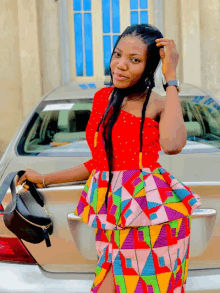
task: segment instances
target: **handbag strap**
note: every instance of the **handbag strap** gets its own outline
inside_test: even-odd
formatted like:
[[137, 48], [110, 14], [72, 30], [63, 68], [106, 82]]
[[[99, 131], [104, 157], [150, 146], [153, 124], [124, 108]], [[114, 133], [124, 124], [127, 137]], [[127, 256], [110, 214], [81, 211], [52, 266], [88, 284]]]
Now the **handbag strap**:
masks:
[[[10, 187], [13, 201], [15, 200], [17, 191], [16, 193], [15, 178], [17, 174], [20, 177], [27, 171], [21, 170], [18, 171], [15, 171], [8, 174], [5, 178], [1, 186], [0, 187], [0, 204], [1, 204], [9, 187]], [[26, 183], [29, 185], [30, 189], [29, 187], [30, 192], [35, 199], [37, 203], [43, 207], [44, 205], [44, 200], [42, 196], [37, 190], [34, 184], [31, 182], [27, 180], [26, 179]], [[3, 212], [1, 211], [1, 213], [5, 213]]]

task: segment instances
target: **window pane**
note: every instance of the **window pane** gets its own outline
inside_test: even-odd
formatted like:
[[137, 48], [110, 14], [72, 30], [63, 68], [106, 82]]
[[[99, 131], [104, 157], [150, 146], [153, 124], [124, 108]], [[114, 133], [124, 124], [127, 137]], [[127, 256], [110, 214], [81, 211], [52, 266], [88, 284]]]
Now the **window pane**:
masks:
[[83, 0], [83, 4], [85, 12], [86, 11], [90, 11], [91, 9], [91, 0]]
[[138, 24], [138, 12], [131, 12], [131, 25]]
[[74, 0], [73, 3], [74, 11], [81, 11], [82, 9], [81, 4], [81, 0]]
[[84, 30], [85, 44], [86, 70], [86, 75], [89, 76], [93, 76], [93, 55], [92, 36], [92, 28], [91, 13], [85, 13], [84, 16]]
[[117, 40], [119, 35], [115, 35], [114, 37], [113, 35], [113, 48]]
[[147, 9], [148, 7], [148, 0], [140, 0], [140, 8], [143, 9]]
[[141, 24], [147, 24], [148, 22], [148, 12], [146, 11], [141, 11]]
[[75, 37], [75, 52], [76, 64], [76, 68], [77, 76], [83, 76], [83, 51], [82, 32], [82, 17], [81, 13], [76, 13], [74, 16]]
[[112, 0], [112, 19], [113, 29], [113, 33], [120, 33], [120, 13], [119, 4], [119, 0]]
[[85, 137], [85, 130], [91, 113], [92, 101], [87, 99], [81, 100], [70, 100], [66, 100], [42, 102], [36, 111], [18, 145], [18, 151], [20, 155], [37, 156], [88, 156], [90, 152]]
[[110, 0], [102, 0], [102, 4], [103, 18], [103, 33], [110, 33]]
[[138, 9], [138, 1], [136, 0], [130, 0], [130, 9]]
[[103, 37], [104, 53], [104, 73], [105, 75], [109, 75], [110, 73], [110, 67], [109, 69], [111, 54], [111, 41], [110, 36], [105, 36]]

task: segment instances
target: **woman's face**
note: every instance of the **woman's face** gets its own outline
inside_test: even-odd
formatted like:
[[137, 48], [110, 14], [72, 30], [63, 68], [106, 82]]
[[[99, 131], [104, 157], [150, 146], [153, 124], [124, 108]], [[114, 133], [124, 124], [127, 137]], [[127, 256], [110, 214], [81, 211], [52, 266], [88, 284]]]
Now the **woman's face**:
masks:
[[110, 65], [113, 81], [114, 86], [118, 88], [125, 88], [130, 87], [135, 84], [141, 77], [144, 71], [147, 59], [147, 47], [145, 43], [137, 37], [126, 36], [126, 37], [121, 38], [114, 52]]

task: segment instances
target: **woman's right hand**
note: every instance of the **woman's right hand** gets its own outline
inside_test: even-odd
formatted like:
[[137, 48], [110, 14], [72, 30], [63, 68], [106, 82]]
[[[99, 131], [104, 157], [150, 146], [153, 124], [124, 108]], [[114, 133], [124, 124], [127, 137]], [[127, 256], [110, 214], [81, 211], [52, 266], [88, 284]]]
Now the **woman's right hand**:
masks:
[[[20, 178], [16, 177], [15, 186], [20, 185], [25, 181], [27, 180], [35, 184], [37, 188], [41, 188], [45, 187], [43, 185], [42, 175], [34, 170], [30, 169], [26, 169], [25, 171], [26, 171]], [[23, 187], [25, 191], [26, 193], [30, 187], [26, 184], [25, 183]]]

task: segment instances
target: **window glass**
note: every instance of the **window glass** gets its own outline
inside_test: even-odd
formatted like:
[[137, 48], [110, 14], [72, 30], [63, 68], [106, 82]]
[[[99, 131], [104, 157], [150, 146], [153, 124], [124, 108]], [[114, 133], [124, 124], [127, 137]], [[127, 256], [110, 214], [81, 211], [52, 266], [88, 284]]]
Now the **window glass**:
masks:
[[185, 98], [181, 98], [181, 103], [183, 114], [184, 119], [187, 130], [187, 140], [196, 141], [205, 144], [211, 145], [216, 147], [220, 147], [220, 107], [218, 103], [214, 99], [207, 95], [202, 96], [189, 96]]
[[109, 67], [111, 55], [112, 50], [119, 35], [120, 31], [120, 9], [119, 0], [102, 0], [102, 19], [103, 29], [102, 27], [103, 35], [103, 51], [104, 71], [104, 75], [106, 76], [110, 75], [110, 67]]
[[92, 105], [92, 99], [82, 100], [72, 100], [50, 101], [41, 103], [40, 105], [34, 114], [23, 135], [18, 145], [18, 151], [19, 155], [40, 156], [91, 156], [90, 151], [87, 144], [85, 136], [85, 130], [90, 116]]
[[76, 75], [81, 77], [82, 76], [93, 76], [93, 49], [92, 51], [93, 46], [92, 37], [93, 33], [92, 24], [91, 1], [92, 0], [83, 0], [83, 8], [81, 0], [74, 0], [73, 3], [74, 34], [75, 44], [75, 49], [76, 71]]
[[146, 0], [138, 0], [140, 1], [134, 0], [130, 0], [130, 21], [131, 25], [140, 24], [147, 24], [148, 22], [148, 1]]

